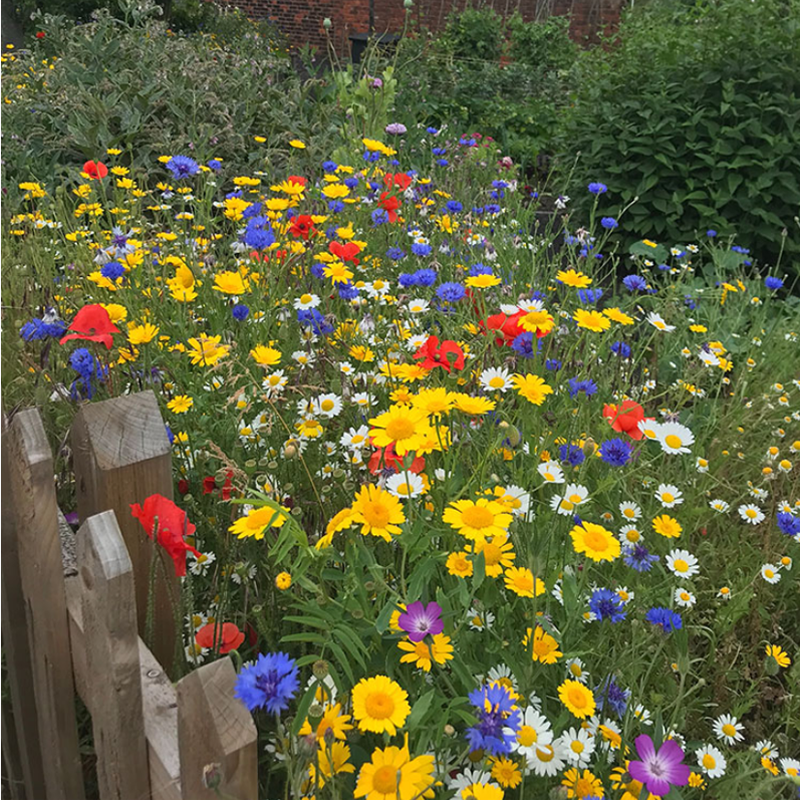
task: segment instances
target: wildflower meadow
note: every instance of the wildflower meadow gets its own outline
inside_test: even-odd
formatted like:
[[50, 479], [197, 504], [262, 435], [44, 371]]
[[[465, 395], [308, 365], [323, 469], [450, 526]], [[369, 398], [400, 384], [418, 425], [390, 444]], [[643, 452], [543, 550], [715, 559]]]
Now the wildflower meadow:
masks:
[[[252, 131], [245, 165], [212, 148], [142, 156], [110, 146], [48, 179], [19, 180], [3, 227], [3, 406], [38, 404], [64, 460], [69, 423], [80, 405], [144, 390], [155, 392], [173, 449], [175, 498], [144, 496], [130, 509], [180, 579], [180, 638], [172, 667], [179, 676], [213, 659], [232, 658], [238, 672], [235, 695], [252, 713], [259, 730], [261, 798], [402, 800], [796, 798], [800, 785], [800, 595], [794, 558], [800, 557], [800, 303], [786, 262], [764, 262], [733, 236], [687, 229], [683, 240], [623, 239], [629, 207], [608, 208], [609, 180], [599, 162], [574, 214], [570, 199], [549, 189], [554, 214], [496, 142], [478, 132], [392, 122], [378, 130], [343, 127], [337, 139], [310, 141], [288, 127], [276, 141]], [[58, 486], [68, 512], [72, 486]], [[281, 147], [284, 158], [266, 157], [268, 145]]]

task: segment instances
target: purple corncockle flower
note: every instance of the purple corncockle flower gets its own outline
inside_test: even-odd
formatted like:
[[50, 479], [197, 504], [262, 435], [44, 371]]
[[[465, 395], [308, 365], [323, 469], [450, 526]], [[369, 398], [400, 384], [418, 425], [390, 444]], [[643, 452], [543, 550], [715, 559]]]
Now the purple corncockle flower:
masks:
[[413, 642], [421, 642], [427, 634], [436, 635], [443, 631], [444, 624], [441, 618], [442, 609], [437, 603], [432, 602], [425, 606], [420, 600], [407, 605], [406, 612], [401, 614], [398, 619], [398, 624], [400, 628], [408, 633], [409, 639]]
[[668, 794], [673, 786], [683, 786], [688, 784], [689, 776], [691, 771], [690, 767], [682, 763], [684, 753], [681, 747], [673, 740], [666, 740], [656, 752], [654, 743], [649, 735], [640, 735], [635, 739], [635, 744], [640, 761], [629, 761], [629, 772], [631, 777], [645, 785], [649, 793], [662, 797]]

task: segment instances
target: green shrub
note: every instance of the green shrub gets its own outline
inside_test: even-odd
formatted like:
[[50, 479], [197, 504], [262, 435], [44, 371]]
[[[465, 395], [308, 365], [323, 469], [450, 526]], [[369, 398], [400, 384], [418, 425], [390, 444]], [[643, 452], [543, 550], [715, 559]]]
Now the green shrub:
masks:
[[503, 48], [505, 35], [503, 20], [492, 8], [468, 8], [461, 12], [452, 12], [448, 17], [446, 26], [441, 36], [440, 43], [442, 49], [458, 58], [493, 60], [499, 60]]
[[[584, 186], [589, 180], [600, 179], [609, 185], [608, 199], [620, 210], [638, 197], [625, 216], [623, 226], [632, 239], [647, 236], [674, 242], [689, 229], [701, 234], [710, 227], [725, 235], [735, 232], [761, 262], [775, 263], [784, 243], [789, 258], [800, 256], [800, 248], [793, 219], [800, 207], [800, 4], [795, 0], [766, 0], [755, 5], [748, 0], [701, 1], [694, 5], [653, 5], [626, 15], [613, 49], [598, 49], [583, 59], [580, 87], [565, 127], [564, 162], [569, 169], [576, 160], [574, 195], [589, 203]], [[786, 239], [781, 229], [790, 229]]]

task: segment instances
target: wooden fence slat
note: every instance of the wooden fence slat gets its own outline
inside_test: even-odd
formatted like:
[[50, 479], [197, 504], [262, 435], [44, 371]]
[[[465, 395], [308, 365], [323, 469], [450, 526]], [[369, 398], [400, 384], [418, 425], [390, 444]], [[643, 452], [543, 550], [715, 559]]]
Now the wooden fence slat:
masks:
[[8, 427], [8, 473], [2, 483], [8, 482], [13, 504], [14, 529], [19, 556], [20, 579], [29, 643], [40, 747], [44, 791], [30, 800], [81, 800], [84, 793], [75, 710], [68, 623], [57, 515], [53, 459], [39, 414], [35, 409], [27, 409], [16, 414]]
[[[175, 687], [140, 637], [138, 642], [140, 677], [145, 737], [147, 742], [149, 779], [152, 800], [182, 800], [180, 792], [180, 770], [178, 749], [177, 698]], [[67, 579], [67, 596], [73, 664], [76, 686], [90, 713], [95, 714], [96, 698], [89, 679], [84, 640], [81, 581], [76, 577]]]
[[219, 789], [221, 793], [237, 800], [256, 800], [258, 793], [257, 766], [257, 734], [251, 715], [241, 701], [233, 696], [236, 675], [232, 662], [227, 658], [222, 658], [191, 672], [177, 683], [178, 713], [178, 734], [182, 796], [183, 800], [209, 800], [217, 796], [214, 791], [204, 788], [202, 780], [204, 766], [219, 763], [223, 776]]
[[[147, 497], [156, 493], [172, 499], [171, 447], [155, 396], [150, 390], [84, 405], [75, 418], [71, 433], [79, 519], [83, 521], [92, 515], [108, 510], [114, 510], [133, 568], [139, 634], [144, 636], [150, 571], [153, 546], [138, 520], [131, 516], [130, 504], [142, 504]], [[170, 570], [168, 577], [158, 568], [154, 604], [154, 630], [153, 651], [160, 664], [169, 672], [173, 663], [175, 648], [174, 616], [171, 597], [177, 598], [177, 580]]]
[[83, 524], [77, 534], [79, 574], [82, 586], [82, 600], [84, 643], [90, 690], [93, 695], [92, 716], [100, 800], [146, 800], [150, 795], [147, 754], [144, 726], [133, 574], [130, 560], [113, 511], [108, 511], [89, 517]]
[[[33, 681], [33, 669], [24, 609], [25, 604], [22, 592], [18, 545], [11, 499], [10, 468], [8, 456], [8, 437], [5, 418], [3, 418], [2, 447], [2, 496], [0, 500], [2, 539], [2, 638], [7, 667], [15, 736], [7, 728], [3, 735], [3, 747], [6, 748], [6, 738], [15, 738], [19, 772], [14, 778], [22, 781], [22, 787], [15, 787], [20, 796], [30, 800], [44, 796], [44, 780]], [[6, 708], [2, 717], [6, 725]]]

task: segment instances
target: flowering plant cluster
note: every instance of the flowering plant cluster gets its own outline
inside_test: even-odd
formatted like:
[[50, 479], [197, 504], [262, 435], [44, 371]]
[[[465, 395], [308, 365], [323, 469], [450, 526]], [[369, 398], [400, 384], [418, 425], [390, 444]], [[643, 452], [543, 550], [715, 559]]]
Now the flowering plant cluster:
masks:
[[478, 134], [453, 138], [429, 128], [413, 147], [397, 132], [361, 141], [350, 163], [303, 164], [304, 141], [292, 139], [297, 169], [282, 176], [261, 170], [223, 180], [220, 157], [203, 162], [174, 153], [142, 168], [124, 166], [116, 150], [90, 161], [60, 189], [24, 183], [25, 205], [6, 231], [18, 279], [40, 306], [35, 317], [15, 315], [20, 361], [49, 392], [48, 412], [147, 388], [158, 396], [174, 448], [178, 502], [154, 495], [133, 506], [144, 533], [166, 549], [183, 586], [185, 669], [231, 652], [241, 655], [236, 695], [256, 715], [265, 748], [264, 782], [275, 796], [384, 800], [558, 797], [785, 796], [798, 776], [797, 591], [792, 562], [800, 539], [798, 317], [776, 266], [760, 277], [747, 251], [708, 232], [700, 245], [643, 241], [620, 253], [613, 238], [626, 219], [603, 216], [604, 183], [592, 182], [593, 211], [583, 228], [559, 197], [564, 217], [541, 224], [536, 194], [523, 190], [509, 162]]

